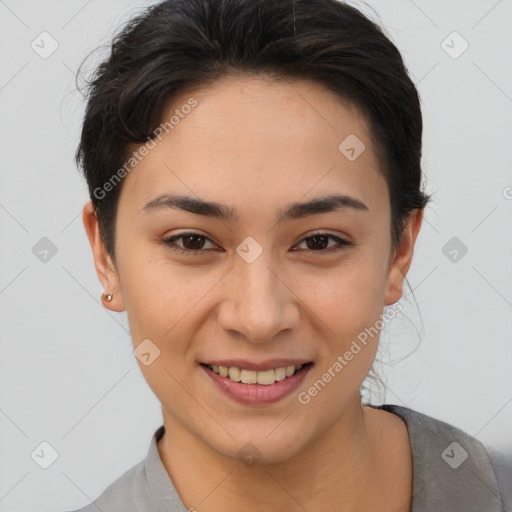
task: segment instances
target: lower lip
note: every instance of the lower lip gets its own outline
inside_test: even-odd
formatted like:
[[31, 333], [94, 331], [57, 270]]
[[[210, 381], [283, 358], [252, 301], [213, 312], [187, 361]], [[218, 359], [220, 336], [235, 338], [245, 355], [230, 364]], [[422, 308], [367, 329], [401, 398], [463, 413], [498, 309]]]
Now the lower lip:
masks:
[[228, 378], [217, 374], [204, 365], [200, 364], [201, 368], [226, 395], [235, 400], [242, 403], [252, 405], [264, 405], [274, 403], [287, 396], [299, 387], [312, 366], [311, 364], [306, 365], [292, 376], [276, 382], [270, 385], [250, 384], [245, 384], [240, 382], [236, 382]]

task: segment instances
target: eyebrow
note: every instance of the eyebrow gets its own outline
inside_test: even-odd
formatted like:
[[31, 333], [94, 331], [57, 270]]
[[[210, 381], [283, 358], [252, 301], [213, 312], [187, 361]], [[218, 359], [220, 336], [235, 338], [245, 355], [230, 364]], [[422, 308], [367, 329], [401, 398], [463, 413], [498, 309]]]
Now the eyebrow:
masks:
[[[237, 221], [238, 217], [235, 209], [223, 204], [182, 195], [162, 194], [144, 205], [141, 211], [151, 211], [159, 209], [179, 209], [196, 214], [220, 219], [226, 221]], [[350, 209], [358, 211], [369, 211], [368, 206], [360, 200], [354, 197], [347, 195], [334, 194], [313, 199], [306, 202], [298, 202], [289, 204], [285, 209], [279, 209], [276, 220], [278, 222], [285, 220], [298, 219], [317, 214], [332, 212], [341, 209]]]

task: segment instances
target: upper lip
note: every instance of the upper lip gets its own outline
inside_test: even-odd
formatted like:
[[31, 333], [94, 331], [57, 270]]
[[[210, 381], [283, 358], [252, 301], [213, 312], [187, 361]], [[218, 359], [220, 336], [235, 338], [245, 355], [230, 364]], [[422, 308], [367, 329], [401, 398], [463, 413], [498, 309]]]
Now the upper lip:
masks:
[[244, 360], [227, 359], [229, 360], [215, 360], [202, 362], [206, 365], [217, 365], [227, 367], [234, 367], [242, 369], [246, 369], [256, 371], [264, 371], [282, 367], [303, 365], [313, 361], [305, 359], [273, 359], [258, 363]]

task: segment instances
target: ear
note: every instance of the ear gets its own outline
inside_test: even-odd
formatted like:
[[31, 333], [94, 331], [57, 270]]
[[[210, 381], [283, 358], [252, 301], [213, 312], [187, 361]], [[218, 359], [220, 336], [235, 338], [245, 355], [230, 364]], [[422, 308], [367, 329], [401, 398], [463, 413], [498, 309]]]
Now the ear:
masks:
[[91, 199], [84, 206], [82, 216], [84, 226], [92, 249], [96, 271], [99, 279], [103, 287], [105, 294], [113, 294], [112, 301], [107, 301], [102, 294], [101, 299], [104, 307], [110, 310], [119, 312], [124, 311], [125, 307], [120, 288], [119, 276], [111, 257], [107, 252], [106, 248], [100, 234], [98, 219]]
[[413, 210], [410, 215], [401, 237], [398, 249], [394, 252], [393, 259], [389, 266], [385, 297], [385, 305], [388, 306], [393, 304], [402, 298], [402, 291], [403, 281], [409, 269], [412, 260], [414, 245], [422, 223], [424, 208]]

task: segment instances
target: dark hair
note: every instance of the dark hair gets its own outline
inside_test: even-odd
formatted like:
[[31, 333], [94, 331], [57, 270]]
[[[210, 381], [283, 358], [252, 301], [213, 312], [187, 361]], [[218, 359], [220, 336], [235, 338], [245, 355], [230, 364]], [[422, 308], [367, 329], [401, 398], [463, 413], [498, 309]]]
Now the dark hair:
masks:
[[[390, 231], [393, 247], [398, 245], [405, 223], [413, 209], [424, 207], [431, 198], [421, 191], [422, 118], [418, 93], [408, 74], [398, 50], [379, 26], [353, 7], [336, 0], [166, 0], [148, 8], [127, 22], [113, 40], [109, 57], [99, 65], [87, 86], [88, 98], [80, 141], [75, 158], [85, 175], [107, 251], [115, 262], [114, 239], [117, 205], [122, 183], [117, 186], [105, 186], [126, 163], [133, 145], [153, 141], [155, 128], [160, 124], [168, 106], [178, 94], [190, 92], [232, 74], [246, 73], [284, 79], [293, 78], [314, 80], [359, 108], [368, 121], [374, 146], [388, 187], [391, 210]], [[125, 173], [118, 173], [118, 182]]]

